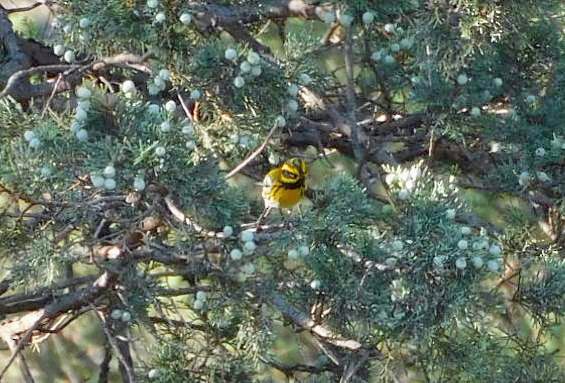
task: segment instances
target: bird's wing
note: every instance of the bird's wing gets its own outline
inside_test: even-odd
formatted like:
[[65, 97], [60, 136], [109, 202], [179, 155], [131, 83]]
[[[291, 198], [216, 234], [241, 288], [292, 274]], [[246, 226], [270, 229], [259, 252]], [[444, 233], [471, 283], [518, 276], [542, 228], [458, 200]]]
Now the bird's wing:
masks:
[[263, 188], [271, 188], [278, 177], [280, 172], [280, 169], [276, 168], [277, 169], [272, 169], [265, 177], [263, 180]]
[[270, 201], [272, 202], [272, 199], [270, 194], [279, 174], [280, 170], [281, 169], [273, 169], [264, 177], [262, 187], [262, 196], [264, 200], [266, 203]]

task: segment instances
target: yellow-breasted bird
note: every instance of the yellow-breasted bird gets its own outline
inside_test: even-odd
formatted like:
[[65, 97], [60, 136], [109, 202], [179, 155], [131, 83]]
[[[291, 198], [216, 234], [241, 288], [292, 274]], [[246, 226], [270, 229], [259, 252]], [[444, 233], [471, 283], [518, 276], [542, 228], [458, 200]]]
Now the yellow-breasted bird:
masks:
[[272, 208], [291, 208], [301, 201], [304, 196], [306, 188], [306, 179], [308, 171], [307, 165], [304, 160], [297, 158], [290, 158], [281, 165], [269, 171], [265, 177], [262, 186], [262, 195], [265, 205], [265, 209], [257, 221], [257, 225], [261, 224], [261, 220], [267, 216]]

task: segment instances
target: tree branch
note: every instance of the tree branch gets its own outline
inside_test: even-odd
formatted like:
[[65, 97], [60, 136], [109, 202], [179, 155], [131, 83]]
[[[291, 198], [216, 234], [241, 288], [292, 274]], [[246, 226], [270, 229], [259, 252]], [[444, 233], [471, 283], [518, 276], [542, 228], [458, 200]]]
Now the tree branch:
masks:
[[89, 276], [79, 277], [45, 288], [40, 289], [30, 294], [21, 294], [11, 295], [1, 298], [0, 299], [0, 314], [8, 314], [39, 309], [43, 307], [50, 302], [55, 301], [59, 298], [55, 295], [55, 291], [71, 287], [75, 287], [87, 283], [92, 283], [96, 278], [96, 276]]
[[231, 6], [216, 4], [204, 4], [200, 1], [188, 1], [188, 5], [201, 23], [212, 25], [238, 24], [243, 25], [260, 21], [264, 18], [275, 20], [284, 19], [291, 17], [298, 17], [306, 19], [319, 19], [318, 15], [327, 10], [329, 6], [311, 4], [303, 0], [277, 0], [261, 4], [257, 6]]
[[101, 326], [106, 336], [108, 341], [116, 354], [116, 355], [120, 362], [120, 369], [123, 369], [122, 376], [123, 381], [127, 383], [135, 383], [135, 376], [133, 371], [132, 362], [131, 356], [129, 352], [129, 347], [126, 342], [121, 341], [115, 338], [112, 333], [112, 329], [109, 327], [107, 322], [100, 312], [93, 307], [92, 308], [98, 317], [100, 321], [102, 326]]
[[107, 339], [104, 348], [104, 357], [100, 365], [100, 371], [98, 377], [98, 383], [108, 383], [109, 373], [110, 367], [110, 363], [112, 359], [112, 349], [111, 345]]
[[255, 150], [244, 160], [227, 174], [224, 179], [228, 179], [236, 175], [240, 171], [264, 150], [268, 143], [278, 127], [276, 123], [271, 129], [261, 145]]
[[319, 374], [325, 372], [330, 372], [335, 370], [331, 364], [327, 363], [319, 366], [315, 366], [297, 363], [291, 365], [287, 365], [280, 362], [260, 355], [259, 360], [271, 367], [272, 367], [284, 373], [285, 375], [290, 376], [294, 375], [297, 372], [305, 372], [313, 374]]
[[[337, 347], [346, 349], [350, 351], [358, 351], [364, 348], [362, 344], [356, 340], [344, 338], [328, 327], [314, 322], [309, 315], [300, 311], [291, 305], [280, 295], [276, 293], [270, 301], [283, 315], [293, 321], [296, 325], [309, 331], [323, 340]], [[377, 349], [373, 350], [381, 357], [383, 356]]]
[[20, 12], [25, 12], [30, 11], [40, 6], [44, 5], [49, 7], [53, 2], [54, 1], [46, 0], [39, 0], [34, 3], [30, 5], [16, 8], [6, 8], [0, 4], [0, 8], [4, 10], [7, 14], [10, 14]]
[[3, 43], [8, 61], [2, 64], [0, 68], [0, 82], [2, 81], [13, 73], [25, 68], [31, 67], [31, 58], [22, 50], [21, 41], [13, 30], [11, 21], [9, 20], [7, 11], [2, 7], [0, 10], [0, 43]]
[[[124, 53], [96, 60], [86, 65], [68, 64], [45, 65], [17, 71], [11, 74], [4, 88], [0, 93], [0, 98], [10, 95], [17, 100], [23, 100], [41, 96], [47, 96], [69, 90], [81, 82], [84, 74], [90, 71], [97, 72], [112, 66], [125, 66], [129, 67], [133, 64], [140, 64], [146, 61], [152, 54], [150, 53], [140, 56], [128, 53]], [[54, 82], [46, 82], [35, 85], [26, 80], [30, 77], [29, 76], [38, 73], [63, 73], [63, 79]]]
[[8, 342], [11, 339], [20, 338], [16, 348], [12, 354], [11, 358], [0, 373], [0, 380], [16, 357], [32, 338], [34, 331], [44, 329], [43, 331], [49, 333], [51, 329], [51, 325], [56, 318], [69, 311], [79, 309], [89, 304], [102, 295], [114, 282], [117, 275], [106, 270], [91, 286], [75, 292], [70, 293], [62, 297], [58, 300], [46, 306], [42, 309], [27, 314], [17, 319], [5, 321], [0, 323], [0, 337]]
[[350, 27], [347, 26], [345, 43], [343, 47], [347, 81], [346, 90], [346, 96], [348, 108], [347, 112], [350, 125], [351, 125], [351, 132], [350, 136], [352, 141], [352, 147], [354, 156], [361, 167], [365, 159], [365, 148], [367, 140], [366, 136], [362, 135], [361, 128], [357, 123], [356, 110], [356, 100], [353, 67], [352, 48], [353, 44], [352, 39], [352, 32]]
[[[34, 381], [33, 377], [29, 369], [29, 367], [25, 359], [24, 355], [20, 352], [18, 358], [18, 362], [23, 380], [26, 383], [33, 383]], [[10, 339], [8, 342], [9, 347], [12, 353], [15, 353], [17, 348], [17, 344], [14, 340]]]

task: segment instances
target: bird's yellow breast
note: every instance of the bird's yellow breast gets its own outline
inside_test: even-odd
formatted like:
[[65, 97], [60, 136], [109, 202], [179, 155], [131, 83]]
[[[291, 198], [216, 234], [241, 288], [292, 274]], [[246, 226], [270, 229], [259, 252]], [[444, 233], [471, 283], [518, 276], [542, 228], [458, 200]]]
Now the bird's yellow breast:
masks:
[[303, 180], [300, 180], [301, 184], [285, 184], [281, 182], [281, 168], [274, 168], [264, 177], [262, 194], [266, 207], [287, 208], [291, 208], [301, 200], [304, 194], [304, 189]]

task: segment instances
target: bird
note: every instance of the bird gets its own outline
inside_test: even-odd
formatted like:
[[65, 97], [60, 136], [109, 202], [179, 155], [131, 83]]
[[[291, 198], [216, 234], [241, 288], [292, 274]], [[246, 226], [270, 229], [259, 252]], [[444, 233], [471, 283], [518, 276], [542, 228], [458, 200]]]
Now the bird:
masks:
[[273, 208], [284, 209], [290, 209], [299, 203], [304, 196], [306, 188], [306, 179], [308, 172], [308, 167], [305, 161], [299, 158], [291, 158], [269, 171], [263, 180], [262, 187], [262, 196], [265, 206], [264, 210], [257, 222], [258, 227], [261, 222], [270, 212]]

